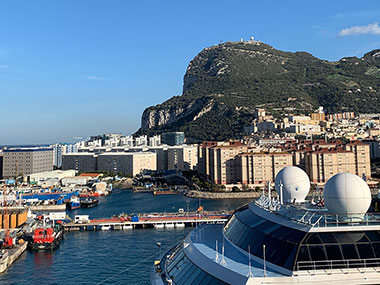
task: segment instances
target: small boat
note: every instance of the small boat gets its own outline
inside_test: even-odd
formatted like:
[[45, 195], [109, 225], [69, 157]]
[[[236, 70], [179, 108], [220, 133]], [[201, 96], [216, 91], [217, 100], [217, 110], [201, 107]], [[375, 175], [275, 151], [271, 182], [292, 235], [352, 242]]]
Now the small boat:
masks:
[[185, 227], [185, 223], [177, 223], [174, 225], [178, 228], [184, 228]]
[[79, 197], [100, 197], [101, 195], [97, 192], [90, 192], [88, 193], [83, 193], [79, 194]]
[[80, 200], [80, 206], [84, 208], [89, 208], [97, 206], [99, 202], [99, 200], [97, 199], [87, 197], [85, 198]]
[[165, 226], [167, 228], [174, 228], [175, 227], [174, 223], [166, 223]]
[[101, 230], [110, 230], [111, 228], [111, 226], [109, 225], [102, 225], [101, 228]]
[[164, 228], [164, 224], [162, 223], [158, 223], [160, 224], [156, 224], [155, 223], [154, 228], [159, 229], [163, 229]]
[[81, 207], [81, 203], [79, 199], [77, 198], [79, 197], [74, 196], [76, 197], [73, 197], [71, 198], [69, 203], [68, 204], [70, 210], [74, 210], [79, 208]]
[[171, 195], [178, 194], [178, 192], [170, 190], [155, 190], [157, 191], [153, 191], [153, 195]]
[[124, 230], [128, 230], [133, 229], [133, 226], [131, 225], [123, 225], [122, 228]]
[[57, 224], [51, 227], [40, 227], [36, 229], [35, 230], [32, 238], [32, 242], [28, 243], [29, 248], [33, 250], [53, 250], [59, 247], [59, 245], [64, 236], [64, 230], [62, 225], [61, 224]]

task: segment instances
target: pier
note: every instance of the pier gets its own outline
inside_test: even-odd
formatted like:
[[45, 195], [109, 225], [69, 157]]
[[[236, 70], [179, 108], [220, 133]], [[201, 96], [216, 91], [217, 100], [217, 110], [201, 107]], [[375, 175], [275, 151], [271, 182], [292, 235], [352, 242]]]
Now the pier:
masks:
[[0, 273], [2, 273], [8, 269], [18, 258], [26, 249], [27, 247], [27, 242], [24, 242], [26, 243], [16, 245], [13, 247], [8, 249], [4, 249], [3, 257], [1, 261], [0, 262]]
[[212, 213], [202, 213], [204, 214], [190, 213], [186, 214], [166, 213], [142, 214], [126, 218], [122, 217], [106, 219], [93, 219], [86, 222], [78, 223], [71, 222], [64, 224], [65, 231], [86, 231], [109, 230], [126, 230], [133, 229], [154, 228], [158, 229], [171, 228], [181, 228], [193, 226], [202, 223], [210, 224], [225, 223], [232, 213], [222, 213], [214, 212]]

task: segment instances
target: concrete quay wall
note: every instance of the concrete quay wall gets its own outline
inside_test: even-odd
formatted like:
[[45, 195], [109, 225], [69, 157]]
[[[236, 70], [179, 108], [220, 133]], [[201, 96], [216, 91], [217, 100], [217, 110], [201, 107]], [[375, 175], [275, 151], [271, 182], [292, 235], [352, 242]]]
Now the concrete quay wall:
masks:
[[25, 243], [21, 245], [16, 247], [16, 248], [9, 249], [8, 252], [9, 257], [8, 258], [7, 265], [8, 267], [12, 265], [26, 249], [27, 247], [27, 242], [25, 242]]
[[252, 199], [257, 198], [261, 195], [262, 191], [256, 192], [207, 192], [201, 191], [191, 190], [187, 192], [186, 191], [185, 196], [192, 198], [211, 199]]

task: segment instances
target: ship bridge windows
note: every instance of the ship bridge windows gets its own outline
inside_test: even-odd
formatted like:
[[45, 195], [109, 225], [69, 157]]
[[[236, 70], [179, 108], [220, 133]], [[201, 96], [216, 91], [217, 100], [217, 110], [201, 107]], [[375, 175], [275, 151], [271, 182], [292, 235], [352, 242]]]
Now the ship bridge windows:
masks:
[[226, 235], [230, 241], [244, 250], [248, 251], [249, 246], [251, 254], [263, 259], [263, 246], [265, 245], [266, 260], [272, 263], [288, 269], [292, 270], [297, 250], [299, 245], [306, 234], [305, 232], [300, 231], [266, 220], [255, 214], [247, 207], [244, 207], [237, 211], [231, 218], [224, 229]]
[[347, 232], [308, 233], [306, 237], [299, 248], [294, 270], [304, 270], [317, 268], [319, 269], [352, 267], [349, 265], [355, 263], [355, 267], [361, 267], [368, 266], [370, 262], [378, 264], [380, 264], [380, 231]]
[[167, 259], [166, 267], [166, 271], [173, 283], [174, 284], [191, 284], [228, 285], [226, 283], [209, 274], [201, 269], [193, 263], [190, 260], [184, 253], [182, 249], [177, 253], [176, 253], [173, 259]]

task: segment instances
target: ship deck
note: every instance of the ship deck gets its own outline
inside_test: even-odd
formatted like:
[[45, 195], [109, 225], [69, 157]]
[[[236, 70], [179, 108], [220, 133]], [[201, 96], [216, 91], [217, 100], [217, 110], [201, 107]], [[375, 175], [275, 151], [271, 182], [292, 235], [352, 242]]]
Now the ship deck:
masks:
[[[285, 275], [275, 271], [266, 264], [266, 269], [264, 272], [264, 265], [251, 258], [251, 270], [249, 267], [249, 260], [248, 256], [238, 249], [228, 241], [225, 239], [223, 243], [223, 225], [201, 225], [191, 233], [185, 242], [189, 242], [191, 246], [186, 252], [190, 259], [194, 258], [197, 265], [207, 271], [215, 271], [213, 272], [208, 272], [218, 278], [218, 274], [229, 275], [232, 273], [239, 275], [239, 279], [247, 281], [250, 270], [253, 277], [280, 277]], [[198, 257], [201, 254], [209, 260], [202, 265], [198, 261], [205, 260]], [[224, 259], [225, 263], [223, 266], [222, 257], [222, 247], [224, 243]], [[218, 241], [218, 254], [216, 250], [216, 241]], [[210, 266], [209, 262], [213, 263], [213, 266]], [[216, 257], [218, 255], [217, 261], [216, 263]], [[227, 271], [220, 269], [228, 269]]]

